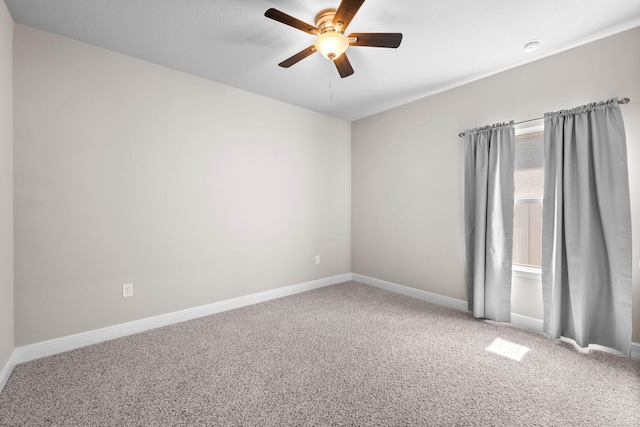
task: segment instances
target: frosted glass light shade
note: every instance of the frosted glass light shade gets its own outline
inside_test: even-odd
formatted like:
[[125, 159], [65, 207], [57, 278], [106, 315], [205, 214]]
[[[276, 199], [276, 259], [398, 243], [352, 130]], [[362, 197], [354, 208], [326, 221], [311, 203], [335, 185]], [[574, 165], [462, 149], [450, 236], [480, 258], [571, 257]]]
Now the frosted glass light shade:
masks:
[[326, 58], [332, 60], [338, 57], [347, 50], [349, 44], [347, 38], [341, 33], [334, 31], [329, 31], [320, 35], [315, 42], [315, 49], [319, 52]]

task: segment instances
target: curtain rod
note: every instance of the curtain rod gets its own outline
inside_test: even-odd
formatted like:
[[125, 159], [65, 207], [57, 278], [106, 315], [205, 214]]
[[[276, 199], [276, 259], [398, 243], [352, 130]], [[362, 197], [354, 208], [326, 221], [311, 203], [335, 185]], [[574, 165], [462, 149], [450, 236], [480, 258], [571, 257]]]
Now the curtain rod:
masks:
[[[514, 123], [514, 125], [522, 124], [525, 123], [529, 122], [543, 119], [545, 117], [541, 117], [537, 118], [521, 121]], [[625, 98], [620, 99], [617, 104], [628, 104], [630, 101], [630, 99], [625, 97]], [[465, 134], [465, 132], [461, 132], [457, 135], [462, 138]]]

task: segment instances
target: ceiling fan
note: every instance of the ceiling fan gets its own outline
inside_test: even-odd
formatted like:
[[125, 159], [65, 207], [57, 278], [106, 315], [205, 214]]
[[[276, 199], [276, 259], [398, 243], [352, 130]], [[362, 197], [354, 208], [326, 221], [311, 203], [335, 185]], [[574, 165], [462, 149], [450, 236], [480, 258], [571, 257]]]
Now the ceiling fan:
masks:
[[350, 76], [354, 71], [347, 57], [345, 52], [349, 46], [362, 46], [392, 48], [397, 48], [402, 40], [402, 33], [352, 33], [347, 36], [344, 35], [345, 30], [356, 14], [365, 0], [342, 0], [338, 9], [325, 9], [318, 13], [315, 19], [316, 25], [311, 25], [273, 8], [268, 9], [265, 13], [267, 17], [305, 32], [317, 36], [315, 43], [278, 64], [282, 67], [287, 68], [316, 52], [320, 52], [324, 57], [334, 62], [339, 73], [342, 78]]

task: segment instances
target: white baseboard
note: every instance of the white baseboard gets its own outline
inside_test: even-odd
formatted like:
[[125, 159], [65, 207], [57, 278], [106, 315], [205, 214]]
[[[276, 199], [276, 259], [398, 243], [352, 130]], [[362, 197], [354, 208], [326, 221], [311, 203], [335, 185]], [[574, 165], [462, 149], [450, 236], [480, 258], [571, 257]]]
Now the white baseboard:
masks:
[[640, 343], [638, 343], [632, 342], [630, 348], [630, 355], [631, 359], [640, 360]]
[[334, 276], [302, 283], [244, 296], [201, 306], [138, 320], [99, 329], [54, 339], [16, 348], [14, 352], [15, 360], [13, 365], [56, 354], [98, 343], [189, 320], [287, 296], [350, 280], [352, 276], [350, 272], [342, 275]]
[[14, 368], [17, 364], [17, 354], [14, 350], [0, 372], [0, 393], [3, 390]]
[[511, 324], [518, 327], [536, 332], [543, 333], [543, 320], [513, 313], [511, 313]]
[[[439, 305], [462, 311], [468, 312], [468, 306], [467, 301], [444, 296], [382, 280], [358, 274], [353, 273], [353, 280], [390, 291]], [[543, 332], [543, 324], [542, 320], [529, 317], [513, 313], [511, 313], [511, 324], [518, 327], [538, 332]]]
[[467, 302], [459, 299], [448, 297], [433, 293], [405, 286], [377, 279], [359, 274], [353, 273], [353, 280], [365, 284], [373, 286], [390, 291], [432, 303], [462, 311], [467, 311]]
[[[56, 354], [90, 345], [189, 320], [303, 292], [351, 280], [443, 306], [466, 312], [468, 302], [354, 273], [347, 273], [339, 275], [311, 281], [201, 306], [81, 333], [16, 348], [0, 372], [0, 392], [4, 387], [17, 364]], [[512, 313], [512, 325], [542, 333], [542, 320]], [[630, 354], [631, 359], [640, 360], [640, 343], [631, 343]]]

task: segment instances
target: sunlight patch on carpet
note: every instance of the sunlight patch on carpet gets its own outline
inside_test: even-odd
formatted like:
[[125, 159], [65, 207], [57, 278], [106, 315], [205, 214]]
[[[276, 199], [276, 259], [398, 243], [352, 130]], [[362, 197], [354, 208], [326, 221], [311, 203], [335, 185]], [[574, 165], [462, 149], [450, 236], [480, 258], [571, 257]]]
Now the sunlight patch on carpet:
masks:
[[488, 351], [503, 356], [516, 361], [521, 361], [525, 354], [529, 351], [528, 347], [523, 346], [498, 338], [496, 338], [490, 346], [485, 349]]

